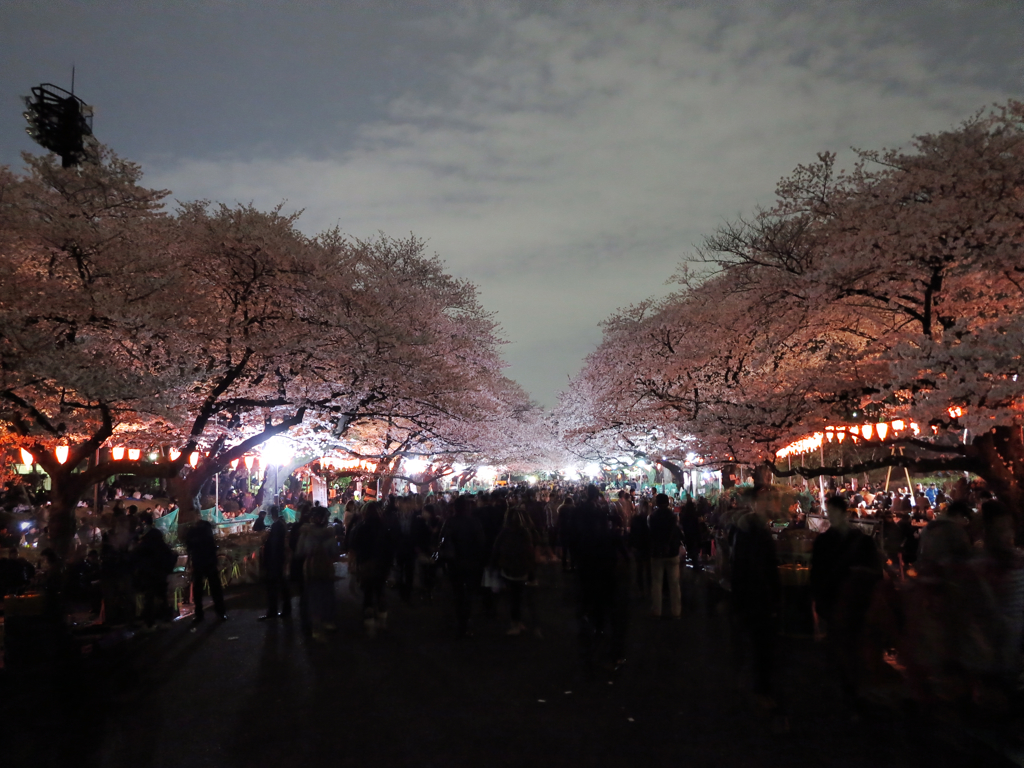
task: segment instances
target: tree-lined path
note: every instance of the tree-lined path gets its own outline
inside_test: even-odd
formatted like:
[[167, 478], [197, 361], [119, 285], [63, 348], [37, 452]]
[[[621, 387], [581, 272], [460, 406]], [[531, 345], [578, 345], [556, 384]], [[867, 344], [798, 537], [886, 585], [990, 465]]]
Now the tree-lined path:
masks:
[[14, 765], [55, 764], [170, 767], [315, 765], [474, 766], [619, 766], [623, 765], [814, 766], [1009, 766], [969, 735], [934, 721], [915, 726], [900, 709], [879, 709], [879, 717], [854, 723], [837, 704], [838, 692], [821, 644], [805, 638], [780, 641], [780, 695], [791, 715], [790, 733], [778, 733], [755, 714], [737, 668], [727, 612], [708, 604], [705, 590], [690, 579], [682, 620], [654, 620], [633, 604], [627, 665], [619, 672], [586, 674], [578, 660], [572, 579], [549, 567], [544, 571], [539, 599], [545, 638], [505, 636], [507, 605], [499, 600], [497, 620], [478, 622], [476, 638], [456, 641], [450, 592], [445, 587], [430, 605], [407, 606], [394, 599], [391, 626], [372, 641], [363, 638], [359, 611], [348, 590], [349, 580], [338, 581], [340, 629], [324, 646], [304, 640], [297, 625], [256, 623], [263, 597], [258, 586], [228, 590], [230, 621], [205, 625], [192, 634], [184, 621], [163, 633], [141, 637], [96, 653], [82, 673], [58, 683], [60, 707], [68, 716], [65, 726], [38, 715], [51, 690], [38, 677], [5, 679], [2, 718], [20, 726], [8, 732], [4, 752]]

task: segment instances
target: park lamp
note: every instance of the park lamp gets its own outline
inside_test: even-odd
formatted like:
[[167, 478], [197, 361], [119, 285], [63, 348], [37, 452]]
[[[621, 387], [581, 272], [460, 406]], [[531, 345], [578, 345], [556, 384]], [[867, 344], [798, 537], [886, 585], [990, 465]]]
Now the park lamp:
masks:
[[294, 453], [290, 441], [275, 435], [266, 442], [262, 449], [262, 463], [269, 464], [285, 465], [292, 457]]

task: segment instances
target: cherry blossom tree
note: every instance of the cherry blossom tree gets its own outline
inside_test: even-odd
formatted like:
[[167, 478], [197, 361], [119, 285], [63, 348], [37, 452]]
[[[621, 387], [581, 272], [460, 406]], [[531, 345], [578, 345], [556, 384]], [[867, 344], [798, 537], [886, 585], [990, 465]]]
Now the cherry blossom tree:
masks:
[[[59, 169], [51, 158], [26, 158], [30, 173], [21, 177], [4, 168], [0, 177], [0, 265], [2, 272], [0, 434], [6, 444], [28, 449], [53, 480], [51, 534], [66, 547], [73, 533], [73, 508], [87, 488], [116, 474], [164, 477], [181, 504], [183, 524], [195, 517], [200, 489], [215, 474], [272, 437], [290, 431], [302, 451], [316, 454], [344, 442], [347, 431], [360, 421], [402, 423], [436, 440], [459, 441], [456, 425], [489, 419], [503, 387], [496, 325], [478, 302], [474, 285], [452, 278], [416, 238], [354, 241], [334, 231], [310, 239], [295, 229], [296, 216], [199, 202], [184, 204], [171, 215], [160, 208], [165, 194], [140, 187], [141, 169], [105, 152], [103, 162], [78, 169]], [[159, 460], [96, 461], [99, 449], [109, 442], [159, 452]], [[59, 442], [69, 446], [69, 458], [60, 464], [52, 450]]]
[[854, 465], [797, 468], [791, 471], [807, 476], [858, 472], [890, 464], [920, 471], [961, 470], [979, 473], [1002, 497], [1020, 506], [1024, 467], [1021, 426], [1024, 421], [1020, 350], [1024, 332], [1024, 263], [1020, 258], [1024, 204], [1024, 104], [1012, 101], [987, 113], [979, 113], [954, 130], [915, 138], [909, 150], [862, 151], [852, 172], [836, 171], [834, 155], [824, 154], [780, 183], [776, 205], [725, 227], [707, 239], [699, 255], [705, 269], [698, 278], [683, 271], [677, 278], [681, 288], [667, 299], [624, 310], [606, 322], [604, 340], [580, 378], [591, 378], [596, 412], [609, 411], [635, 429], [661, 424], [678, 438], [691, 437], [701, 451], [722, 461], [736, 460], [788, 475], [772, 461], [778, 448], [826, 425], [858, 418], [913, 421], [923, 426], [922, 435], [898, 435], [902, 454], [888, 450]]

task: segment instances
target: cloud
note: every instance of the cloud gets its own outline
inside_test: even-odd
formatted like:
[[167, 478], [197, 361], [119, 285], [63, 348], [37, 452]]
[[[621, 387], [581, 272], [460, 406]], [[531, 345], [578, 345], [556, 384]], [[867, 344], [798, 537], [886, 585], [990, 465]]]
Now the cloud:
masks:
[[722, 221], [770, 200], [777, 179], [819, 151], [904, 144], [913, 134], [948, 128], [981, 106], [1006, 97], [949, 51], [941, 58], [927, 45], [853, 3], [790, 10], [790, 4], [686, 7], [590, 3], [552, 9], [504, 4], [462, 4], [442, 32], [435, 17], [418, 20], [435, 49], [426, 52], [436, 88], [393, 95], [383, 118], [360, 125], [353, 140], [328, 156], [286, 155], [268, 159], [182, 159], [158, 165], [146, 180], [186, 198], [251, 201], [269, 207], [285, 199], [290, 207], [306, 209], [301, 225], [311, 232], [337, 224], [355, 236], [414, 233], [429, 240], [454, 273], [474, 280], [505, 329], [510, 372], [547, 405], [599, 337], [598, 322], [616, 308], [662, 291], [677, 262]]

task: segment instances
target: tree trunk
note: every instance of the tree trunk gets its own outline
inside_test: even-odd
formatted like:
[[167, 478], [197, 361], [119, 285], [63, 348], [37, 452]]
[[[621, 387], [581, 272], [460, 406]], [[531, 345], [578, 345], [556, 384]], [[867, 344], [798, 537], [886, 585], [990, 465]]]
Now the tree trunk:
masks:
[[760, 491], [769, 489], [772, 484], [773, 474], [771, 466], [767, 464], [760, 464], [754, 467], [753, 474], [754, 491]]
[[722, 468], [721, 472], [722, 480], [721, 480], [723, 491], [734, 487], [738, 484], [739, 471], [737, 464], [725, 464]]
[[75, 511], [84, 488], [69, 478], [59, 479], [51, 476], [50, 505], [47, 526], [47, 534], [53, 548], [62, 560], [66, 560], [73, 554], [72, 545], [77, 527]]
[[179, 527], [183, 530], [199, 519], [200, 500], [199, 496], [204, 480], [193, 472], [183, 478], [179, 476], [168, 478], [167, 482], [169, 495], [175, 499], [179, 507], [178, 520]]

